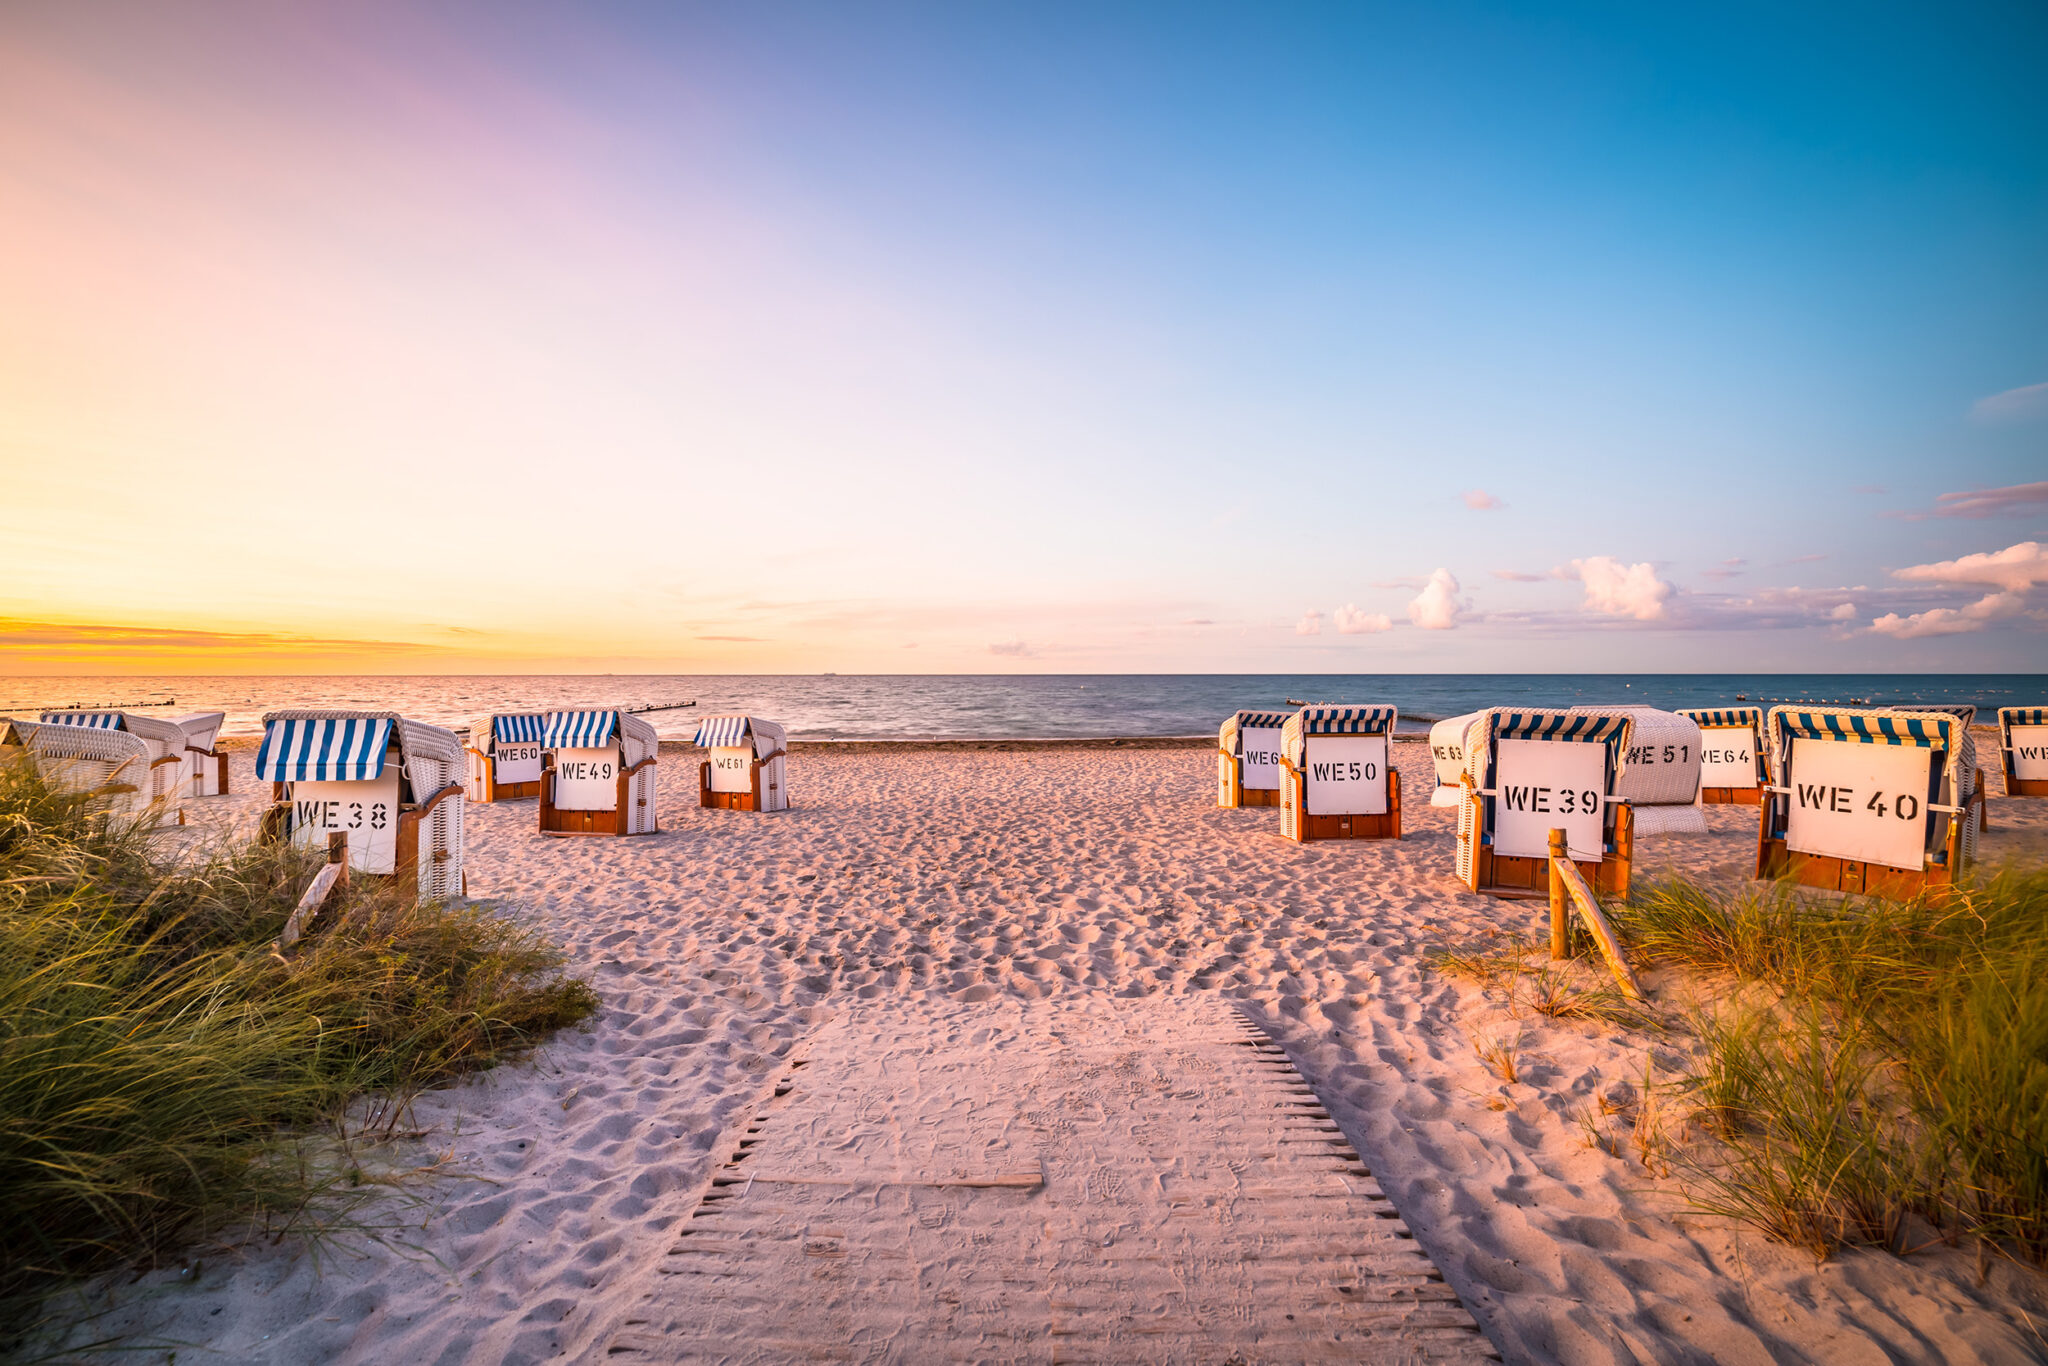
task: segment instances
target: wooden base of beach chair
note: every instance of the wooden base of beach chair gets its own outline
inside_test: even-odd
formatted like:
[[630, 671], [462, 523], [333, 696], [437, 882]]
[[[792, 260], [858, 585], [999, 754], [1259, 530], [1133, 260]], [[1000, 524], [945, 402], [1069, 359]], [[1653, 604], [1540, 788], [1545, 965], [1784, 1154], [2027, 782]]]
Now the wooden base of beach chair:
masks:
[[[1388, 775], [1388, 811], [1380, 814], [1310, 814], [1305, 812], [1305, 775], [1282, 758], [1283, 784], [1290, 784], [1296, 812], [1292, 822], [1283, 819], [1281, 836], [1297, 842], [1344, 839], [1402, 839], [1400, 772], [1390, 768]], [[1283, 787], [1275, 804], [1284, 806], [1291, 789]]]
[[2027, 779], [2008, 776], [2005, 781], [2005, 795], [2009, 797], [2048, 797], [2048, 779]]
[[611, 836], [658, 833], [658, 821], [649, 821], [647, 830], [631, 831], [627, 814], [647, 805], [648, 799], [635, 799], [632, 790], [634, 776], [656, 762], [652, 756], [620, 772], [617, 781], [615, 807], [607, 810], [565, 810], [554, 806], [553, 796], [555, 776], [552, 767], [545, 768], [538, 786], [538, 833], [550, 836], [606, 835]]
[[[783, 757], [786, 751], [776, 750], [765, 758], [755, 758], [750, 761], [749, 772], [751, 790], [744, 792], [714, 791], [711, 784], [711, 763], [707, 760], [700, 763], [700, 808], [753, 812], [763, 811], [762, 789], [763, 773], [777, 758]], [[776, 809], [786, 810], [787, 805]]]
[[1725, 804], [1756, 806], [1761, 804], [1763, 793], [1761, 788], [1726, 788], [1704, 787], [1701, 791], [1701, 800], [1704, 805]]
[[1277, 789], [1245, 789], [1240, 791], [1237, 805], [1241, 807], [1276, 808], [1281, 805], [1281, 792]]
[[1925, 894], [1937, 902], [1945, 900], [1954, 885], [1949, 869], [1936, 866], [1919, 872], [1874, 863], [1790, 851], [1782, 840], [1765, 840], [1760, 852], [1756, 877], [1769, 880], [1784, 878], [1800, 886], [1858, 895], [1907, 899]]
[[[1483, 844], [1476, 852], [1472, 891], [1503, 899], [1549, 898], [1550, 863], [1548, 858], [1499, 855]], [[1573, 860], [1574, 865], [1597, 895], [1626, 898], [1631, 888], [1634, 814], [1632, 806], [1617, 802], [1609, 846], [1600, 862]]]
[[539, 798], [541, 785], [538, 780], [524, 782], [506, 783], [493, 782], [490, 787], [489, 801], [502, 802]]

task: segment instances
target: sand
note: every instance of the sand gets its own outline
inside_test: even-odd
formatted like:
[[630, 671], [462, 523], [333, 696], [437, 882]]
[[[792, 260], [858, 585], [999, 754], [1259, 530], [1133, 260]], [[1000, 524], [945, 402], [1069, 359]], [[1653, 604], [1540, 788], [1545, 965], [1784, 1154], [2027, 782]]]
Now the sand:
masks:
[[[110, 1334], [159, 1348], [123, 1360], [476, 1363], [599, 1360], [792, 1048], [856, 1010], [1129, 998], [1214, 996], [1236, 1004], [1279, 1042], [1503, 1357], [1517, 1363], [2039, 1361], [2048, 1294], [2038, 1273], [1941, 1246], [1905, 1258], [1851, 1251], [1826, 1262], [1687, 1212], [1679, 1184], [1590, 1142], [1581, 1120], [1606, 1096], [1625, 1122], [1650, 1063], [1667, 1076], [1683, 1065], [1683, 1039], [1538, 1016], [1427, 965], [1440, 948], [1542, 933], [1543, 908], [1469, 895], [1452, 877], [1451, 813], [1409, 802], [1407, 840], [1295, 846], [1277, 838], [1278, 811], [1214, 809], [1212, 756], [1202, 749], [872, 750], [792, 755], [793, 811], [769, 816], [697, 810], [694, 757], [663, 749], [661, 835], [628, 839], [541, 839], [530, 802], [471, 809], [470, 888], [543, 922], [603, 997], [603, 1013], [533, 1059], [421, 1099], [411, 1119], [421, 1135], [381, 1154], [385, 1166], [434, 1169], [374, 1209], [381, 1228], [311, 1247], [291, 1239], [203, 1250], [196, 1264], [95, 1283], [78, 1340]], [[1712, 808], [1711, 835], [1646, 841], [1638, 868], [1739, 882], [1754, 855], [1754, 810]], [[2048, 802], [1994, 802], [1987, 860], [2048, 852]], [[204, 824], [247, 823], [258, 801], [247, 795], [190, 804]], [[1474, 1046], [1520, 1033], [1518, 1080], [1504, 1083]], [[1432, 787], [1426, 749], [1403, 743], [1396, 757], [1411, 795]], [[1690, 985], [1652, 973], [1652, 990], [1676, 1000]], [[247, 749], [235, 754], [234, 782], [254, 792]]]

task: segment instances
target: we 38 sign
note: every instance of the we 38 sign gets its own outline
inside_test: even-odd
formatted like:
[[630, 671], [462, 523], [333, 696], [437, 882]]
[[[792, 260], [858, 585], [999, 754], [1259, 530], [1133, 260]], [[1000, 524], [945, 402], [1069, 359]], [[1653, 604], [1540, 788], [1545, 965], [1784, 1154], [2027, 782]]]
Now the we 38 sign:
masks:
[[324, 850], [331, 834], [342, 833], [347, 837], [349, 867], [362, 873], [385, 874], [396, 872], [396, 837], [400, 807], [399, 774], [394, 764], [378, 779], [363, 781], [298, 781], [293, 783], [290, 816], [291, 841], [294, 845]]
[[1840, 741], [1800, 737], [1793, 739], [1790, 768], [1790, 807], [1785, 839], [1788, 850], [1870, 863], [1916, 872], [1925, 868], [1926, 820], [1931, 763], [1940, 762], [1931, 751], [1913, 746]]

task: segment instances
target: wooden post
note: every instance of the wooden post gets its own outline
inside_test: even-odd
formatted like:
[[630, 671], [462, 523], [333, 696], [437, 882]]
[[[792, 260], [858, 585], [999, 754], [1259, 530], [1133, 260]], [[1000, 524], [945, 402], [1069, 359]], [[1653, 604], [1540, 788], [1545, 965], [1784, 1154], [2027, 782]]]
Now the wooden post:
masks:
[[340, 884], [346, 886], [348, 878], [348, 838], [345, 832], [329, 833], [327, 863], [341, 865], [337, 879]]
[[1551, 956], [1554, 961], [1570, 957], [1569, 896], [1560, 866], [1560, 861], [1569, 859], [1567, 832], [1562, 828], [1553, 828], [1548, 833], [1549, 867], [1548, 884], [1550, 915]]

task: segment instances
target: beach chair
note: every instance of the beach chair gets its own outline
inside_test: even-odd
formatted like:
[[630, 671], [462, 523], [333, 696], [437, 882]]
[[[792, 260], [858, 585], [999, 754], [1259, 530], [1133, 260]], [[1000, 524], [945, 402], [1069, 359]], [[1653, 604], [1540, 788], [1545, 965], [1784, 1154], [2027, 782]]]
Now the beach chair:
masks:
[[495, 714], [479, 718], [471, 725], [466, 797], [480, 803], [536, 798], [540, 795], [545, 717], [542, 713]]
[[173, 720], [184, 736], [184, 769], [181, 779], [186, 796], [199, 797], [229, 795], [229, 765], [227, 755], [217, 749], [219, 732], [225, 720], [225, 713], [216, 711], [188, 715]]
[[104, 726], [31, 722], [0, 718], [0, 751], [21, 755], [33, 763], [46, 784], [61, 791], [86, 793], [106, 801], [109, 813], [124, 818], [157, 816], [162, 808], [152, 809], [151, 751], [147, 741], [130, 731]]
[[745, 811], [782, 811], [789, 807], [786, 774], [786, 733], [780, 725], [744, 715], [704, 717], [695, 733], [694, 742], [710, 752], [700, 769], [700, 807]]
[[658, 833], [656, 775], [659, 741], [654, 727], [641, 718], [618, 710], [550, 711], [544, 716], [538, 829], [544, 835], [636, 835]]
[[183, 820], [178, 803], [184, 794], [187, 770], [184, 731], [174, 722], [117, 710], [66, 710], [41, 713], [41, 724], [131, 733], [144, 743], [149, 758], [145, 773], [124, 780], [139, 783], [143, 803], [157, 805], [163, 819]]
[[267, 714], [256, 764], [257, 779], [272, 784], [272, 805], [261, 822], [261, 837], [324, 850], [332, 834], [345, 835], [351, 872], [395, 878], [403, 892], [423, 903], [464, 895], [464, 750], [454, 732], [387, 712], [292, 710]]
[[2048, 796], [2048, 707], [2003, 707], [1998, 710], [1998, 732], [2006, 796]]
[[1599, 707], [1574, 706], [1572, 712], [1604, 715], [1626, 712], [1633, 720], [1629, 749], [1614, 795], [1630, 808], [1633, 837], [1638, 840], [1664, 835], [1708, 834], [1709, 830], [1700, 800], [1704, 748], [1701, 728], [1695, 721], [1677, 713], [1639, 705], [1625, 704]]
[[1465, 767], [1465, 744], [1467, 731], [1480, 716], [1479, 711], [1439, 720], [1432, 725], [1429, 735], [1429, 742], [1437, 784], [1431, 795], [1430, 806], [1437, 808], [1456, 809], [1463, 801], [1460, 779]]
[[1630, 885], [1634, 834], [1632, 809], [1618, 794], [1633, 734], [1634, 717], [1626, 710], [1488, 709], [1468, 729], [1456, 847], [1456, 874], [1472, 891], [1503, 897], [1547, 897], [1549, 884], [1549, 830], [1566, 829], [1570, 858], [1598, 894], [1626, 896]]
[[1281, 782], [1280, 759], [1281, 732], [1290, 712], [1269, 710], [1239, 710], [1221, 724], [1218, 743], [1218, 805], [1222, 808], [1279, 806]]
[[1902, 897], [1941, 892], [1958, 881], [1975, 854], [1979, 815], [1975, 748], [1966, 719], [1950, 710], [1814, 708], [1791, 706], [1771, 709], [1766, 730], [1776, 777], [1761, 808], [1756, 876], [1845, 892]]
[[1398, 839], [1402, 838], [1400, 777], [1392, 762], [1391, 743], [1397, 719], [1396, 707], [1312, 704], [1288, 717], [1281, 731], [1281, 835], [1297, 842], [1334, 839]]
[[1768, 746], [1764, 737], [1765, 715], [1762, 707], [1740, 706], [1721, 708], [1681, 709], [1676, 713], [1691, 720], [1700, 728], [1702, 749], [1701, 804], [1760, 804], [1770, 781]]

